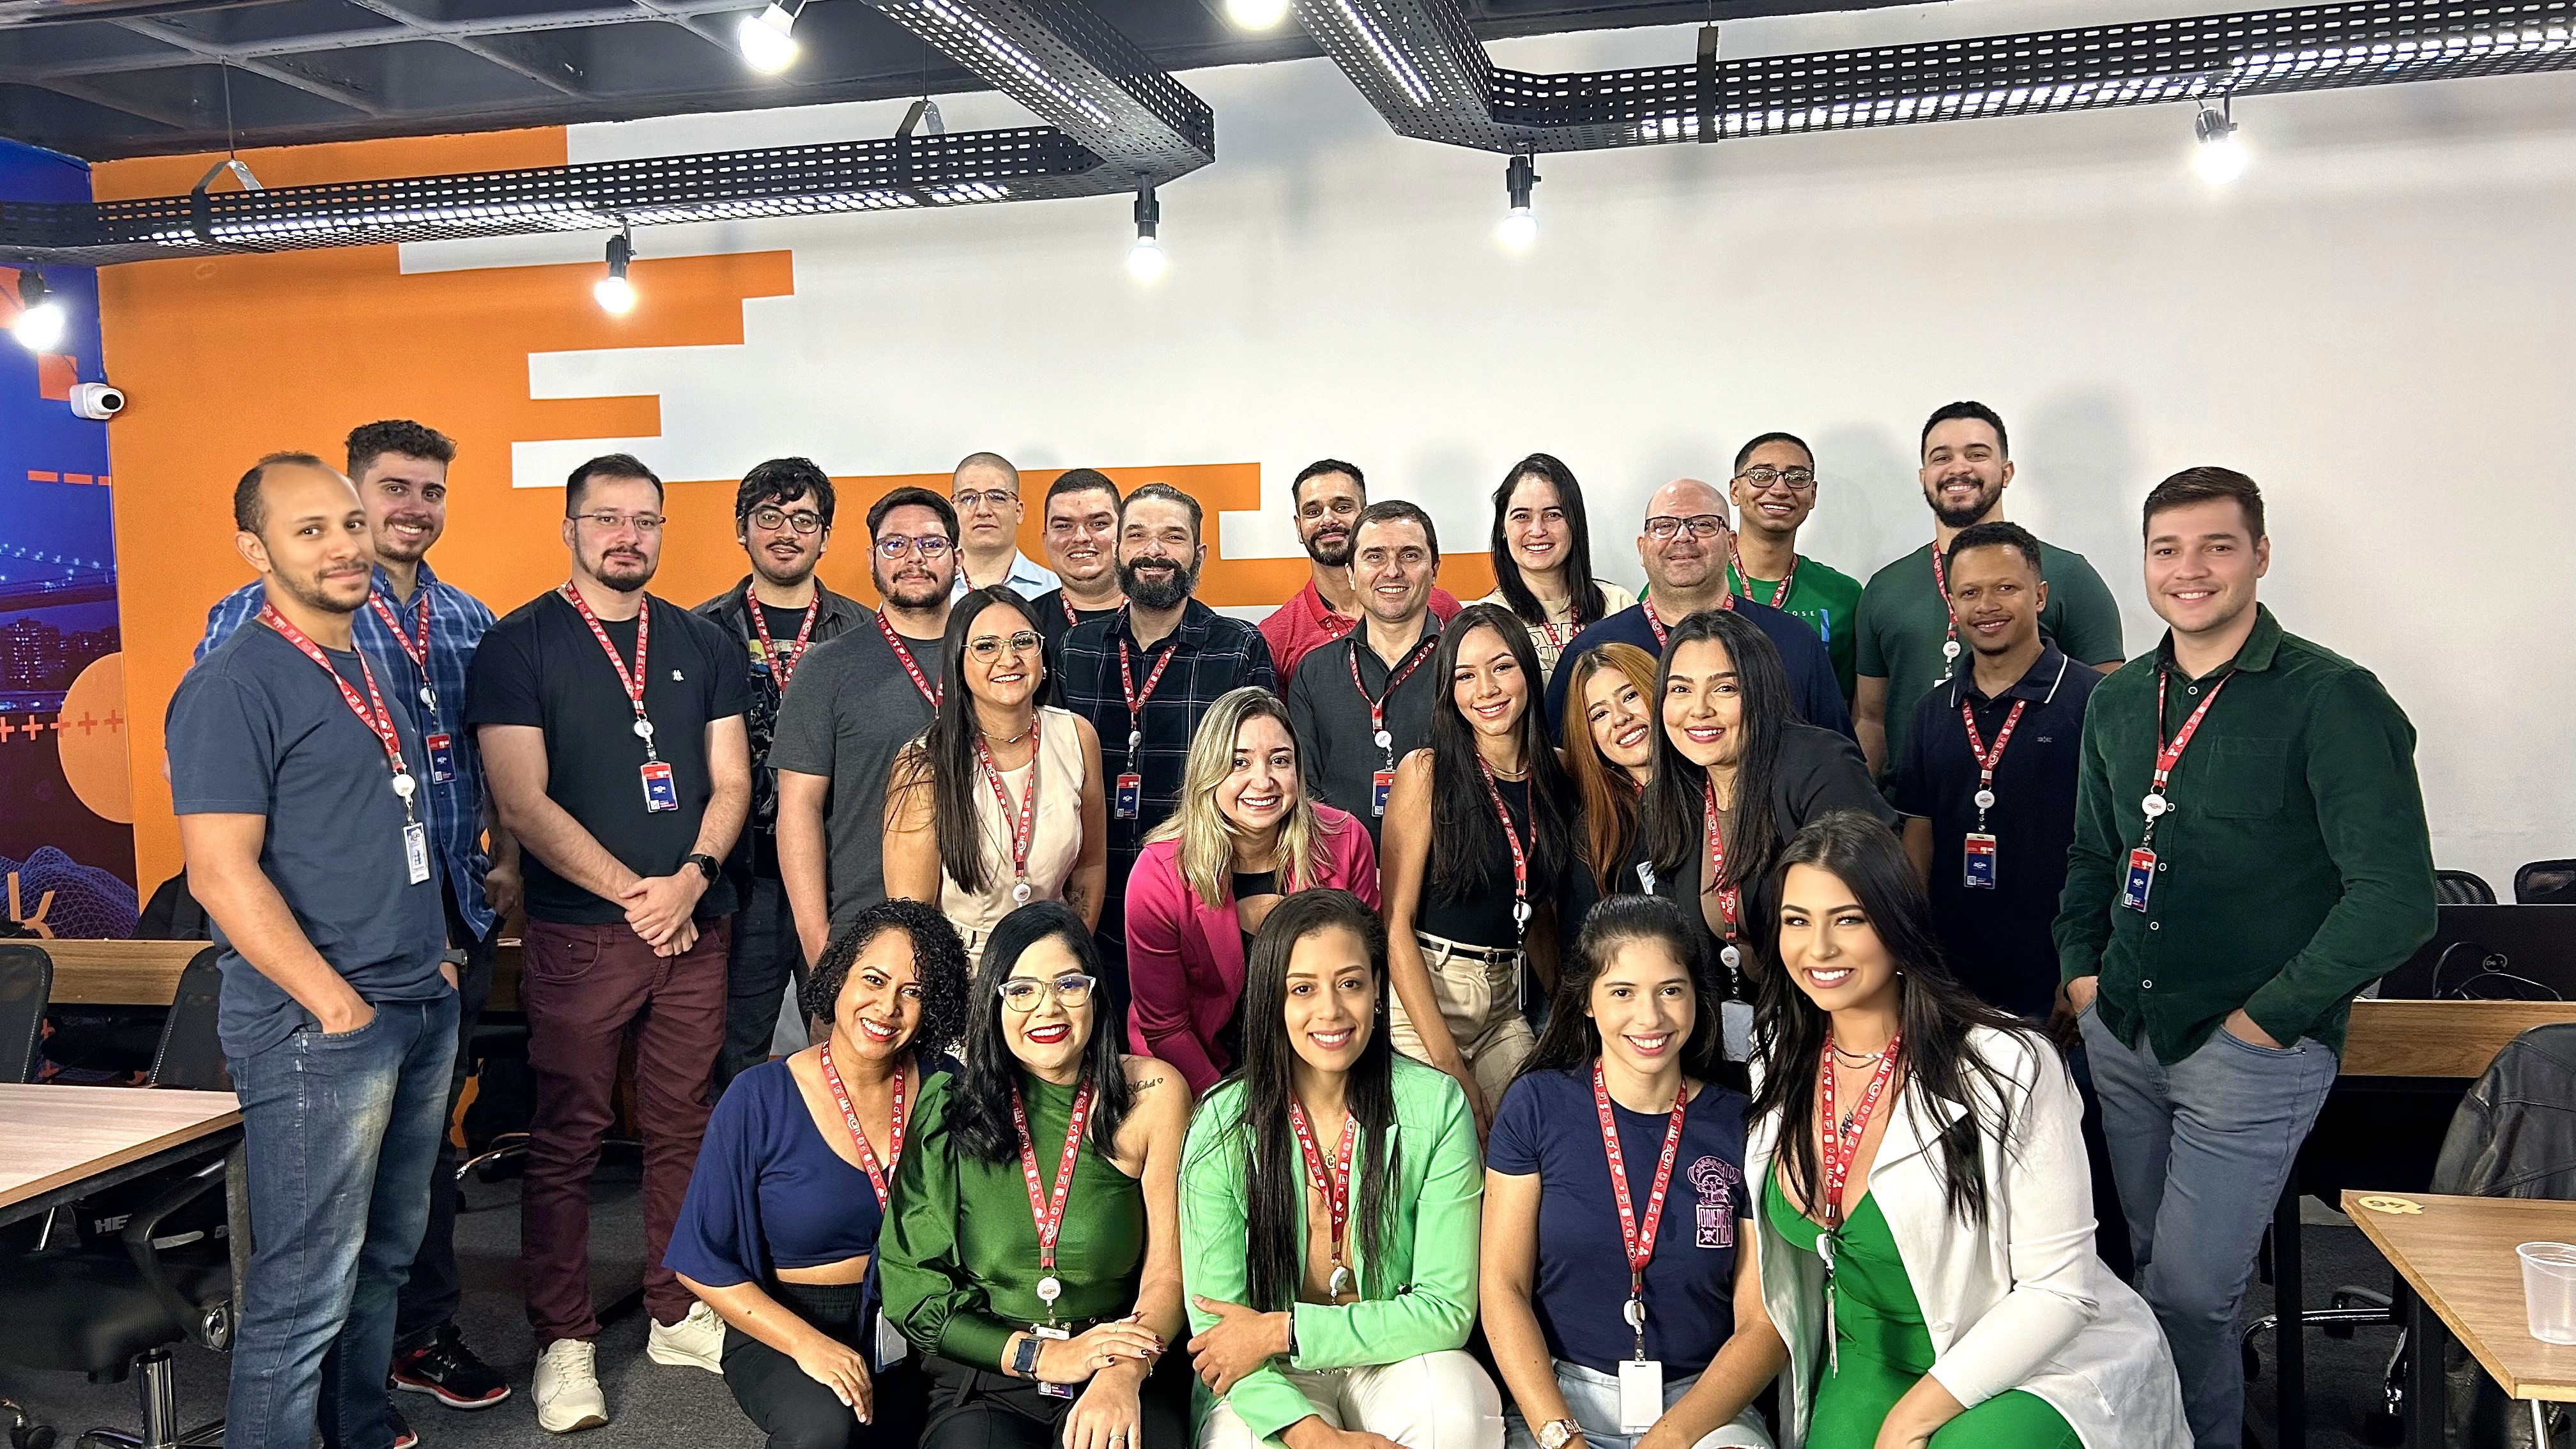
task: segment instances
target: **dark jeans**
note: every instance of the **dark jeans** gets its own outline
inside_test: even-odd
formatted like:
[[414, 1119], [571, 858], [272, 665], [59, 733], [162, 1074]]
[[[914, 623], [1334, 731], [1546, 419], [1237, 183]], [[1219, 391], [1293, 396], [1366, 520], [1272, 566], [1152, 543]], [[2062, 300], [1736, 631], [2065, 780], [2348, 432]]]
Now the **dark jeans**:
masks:
[[715, 1072], [711, 1097], [719, 1100], [734, 1077], [769, 1058], [782, 996], [791, 977], [801, 989], [807, 975], [807, 963], [781, 880], [753, 875], [733, 922], [728, 964], [728, 993], [724, 1040]]
[[[826, 1386], [805, 1374], [794, 1359], [728, 1326], [721, 1359], [724, 1379], [747, 1416], [768, 1434], [768, 1449], [912, 1449], [923, 1428], [925, 1390], [919, 1371], [910, 1360], [872, 1372], [872, 1413], [865, 1423]], [[774, 1300], [832, 1338], [871, 1358], [874, 1314], [861, 1315], [862, 1284], [805, 1285], [772, 1281], [761, 1286]]]
[[[1052, 1449], [1061, 1443], [1061, 1430], [1078, 1399], [1047, 1397], [1033, 1383], [932, 1355], [923, 1358], [923, 1374], [928, 1383], [929, 1415], [919, 1449]], [[1140, 1443], [1120, 1449], [1192, 1449], [1190, 1356], [1177, 1342], [1161, 1358], [1140, 1389]]]
[[677, 1323], [695, 1300], [662, 1262], [709, 1119], [707, 1087], [723, 1034], [728, 920], [699, 920], [697, 942], [682, 956], [661, 958], [625, 924], [571, 925], [531, 920], [526, 927], [521, 1003], [530, 1027], [528, 1062], [536, 1083], [536, 1105], [523, 1181], [521, 1279], [539, 1349], [561, 1338], [593, 1339], [599, 1331], [589, 1283], [589, 1181], [614, 1118], [613, 1095], [624, 1045], [631, 1030], [636, 1042], [635, 1103], [644, 1145], [645, 1303], [657, 1323]]
[[427, 1001], [380, 1003], [366, 1026], [335, 1036], [307, 1027], [264, 1051], [228, 1060], [244, 1118], [253, 1249], [232, 1347], [226, 1438], [240, 1449], [307, 1449], [318, 1427], [326, 1449], [391, 1449], [386, 1387], [392, 1353], [396, 1297], [410, 1269], [428, 1214], [428, 1183], [455, 1044], [456, 997], [449, 992]]
[[470, 1041], [489, 998], [499, 922], [478, 941], [450, 899], [447, 903], [450, 946], [462, 946], [467, 957], [459, 972], [457, 1045], [432, 1168], [427, 1225], [411, 1273], [398, 1300], [395, 1334], [396, 1354], [425, 1346], [454, 1318], [461, 1292], [454, 1246], [454, 1227], [460, 1201], [456, 1179], [458, 1157], [451, 1126], [472, 1064]]

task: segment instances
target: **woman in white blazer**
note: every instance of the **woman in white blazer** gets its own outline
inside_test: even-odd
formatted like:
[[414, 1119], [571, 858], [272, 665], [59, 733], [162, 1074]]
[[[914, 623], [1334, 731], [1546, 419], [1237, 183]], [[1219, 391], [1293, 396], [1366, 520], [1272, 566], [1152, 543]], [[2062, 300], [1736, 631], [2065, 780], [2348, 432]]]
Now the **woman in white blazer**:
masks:
[[1760, 984], [1755, 1041], [1757, 1084], [1748, 1137], [1747, 1183], [1760, 1184], [1755, 1221], [1764, 1304], [1790, 1352], [1781, 1387], [1781, 1449], [2187, 1449], [2191, 1442], [2171, 1355], [2149, 1307], [2098, 1260], [2076, 1089], [2056, 1049], [2034, 1030], [1970, 998], [1942, 966], [1927, 906], [1896, 837], [1859, 812], [1835, 812], [1803, 828], [1780, 857], [1778, 966]]

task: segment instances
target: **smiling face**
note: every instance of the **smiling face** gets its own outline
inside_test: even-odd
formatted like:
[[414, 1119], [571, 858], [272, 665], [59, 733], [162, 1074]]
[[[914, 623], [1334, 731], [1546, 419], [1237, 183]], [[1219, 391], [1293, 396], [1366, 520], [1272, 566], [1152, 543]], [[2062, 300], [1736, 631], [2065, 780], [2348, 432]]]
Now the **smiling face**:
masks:
[[1894, 962], [1864, 911], [1840, 877], [1815, 865], [1792, 864], [1783, 876], [1777, 951], [1794, 984], [1823, 1012], [1892, 1002], [1898, 983]]
[[1153, 496], [1128, 501], [1120, 522], [1117, 548], [1118, 568], [1122, 591], [1140, 607], [1158, 611], [1176, 607], [1192, 593], [1205, 555], [1187, 506], [1168, 498]]
[[1530, 683], [1511, 648], [1493, 627], [1474, 627], [1461, 639], [1451, 683], [1453, 704], [1477, 735], [1505, 740], [1514, 734], [1529, 703]]
[[1107, 490], [1092, 488], [1050, 497], [1045, 503], [1045, 548], [1050, 566], [1068, 585], [1091, 586], [1106, 578], [1115, 568], [1115, 542], [1118, 530], [1118, 499]]
[[[822, 528], [818, 502], [808, 490], [786, 500], [767, 500], [753, 508], [738, 524], [738, 538], [754, 568], [767, 582], [782, 586], [800, 585], [814, 573], [824, 550], [828, 532]], [[799, 521], [813, 526], [813, 532], [798, 532]]]
[[2046, 603], [2047, 589], [2018, 547], [1990, 545], [1960, 551], [1947, 569], [1952, 609], [1971, 649], [1982, 655], [2001, 655], [2016, 650], [2038, 634], [2040, 611]]
[[1366, 943], [1354, 930], [1336, 925], [1316, 931], [1294, 942], [1285, 975], [1284, 1023], [1293, 1052], [1317, 1071], [1346, 1073], [1357, 1064], [1373, 1029], [1378, 993]]
[[872, 1063], [891, 1060], [909, 1047], [922, 1019], [922, 994], [911, 936], [901, 929], [881, 930], [855, 960], [836, 1003], [834, 1017], [838, 1040]]
[[1248, 835], [1265, 836], [1282, 826], [1302, 784], [1294, 740], [1284, 722], [1265, 714], [1246, 719], [1236, 733], [1231, 767], [1214, 793], [1218, 810], [1234, 829]]
[[1313, 561], [1331, 569], [1349, 565], [1356, 520], [1365, 506], [1364, 492], [1358, 482], [1346, 473], [1332, 472], [1315, 476], [1295, 487], [1296, 525], [1300, 542]]
[[1691, 974], [1663, 941], [1639, 937], [1620, 942], [1588, 992], [1585, 1009], [1601, 1039], [1603, 1056], [1649, 1078], [1676, 1066], [1694, 1027], [1697, 1006]]
[[1069, 1080], [1080, 1071], [1081, 1059], [1094, 1027], [1097, 1002], [1089, 991], [1077, 990], [1082, 999], [1078, 1006], [1065, 1002], [1065, 981], [1082, 979], [1084, 966], [1062, 939], [1051, 935], [1038, 940], [1022, 953], [1009, 975], [1014, 979], [1028, 979], [1050, 988], [1037, 991], [1032, 1009], [1022, 1013], [1005, 1002], [1001, 1006], [1004, 1041], [1011, 1055], [1034, 1074], [1048, 1080]]
[[1602, 758], [1624, 770], [1642, 784], [1652, 765], [1654, 720], [1643, 693], [1625, 673], [1612, 667], [1595, 671], [1583, 685], [1583, 700], [1591, 741]]
[[2162, 509], [2149, 519], [2145, 559], [2145, 581], [2151, 606], [2180, 635], [2200, 635], [2225, 630], [2256, 604], [2257, 580], [2268, 571], [2269, 538], [2253, 539], [2243, 507], [2232, 498], [2218, 498]]
[[1363, 609], [1384, 624], [1397, 625], [1418, 619], [1427, 607], [1436, 568], [1426, 533], [1418, 523], [1406, 517], [1372, 521], [1356, 533], [1351, 555], [1352, 576]]
[[[954, 547], [941, 547], [935, 557], [927, 556], [916, 545], [922, 540], [946, 540], [949, 534], [942, 518], [927, 506], [909, 504], [889, 510], [880, 521], [871, 549], [871, 576], [883, 600], [895, 607], [910, 610], [932, 609], [949, 595], [958, 565]], [[888, 559], [881, 546], [890, 540], [903, 540], [907, 545], [896, 558]]]
[[[1650, 498], [1646, 513], [1647, 522], [1638, 539], [1640, 563], [1654, 589], [1664, 592], [1689, 592], [1705, 588], [1724, 568], [1729, 552], [1730, 535], [1724, 525], [1725, 501], [1715, 488], [1701, 480], [1685, 479], [1666, 484]], [[1719, 524], [1712, 536], [1698, 537], [1687, 523], [1659, 525], [1657, 519], [1683, 520], [1715, 517]], [[1674, 527], [1671, 538], [1656, 537], [1658, 526]]]
[[[1792, 536], [1811, 514], [1817, 501], [1813, 478], [1814, 462], [1804, 448], [1793, 442], [1774, 439], [1752, 449], [1728, 487], [1742, 528], [1776, 536]], [[1782, 478], [1759, 486], [1744, 476], [1755, 470], [1767, 470], [1770, 474], [1805, 473], [1807, 485], [1801, 490]]]
[[1919, 480], [1928, 503], [1943, 526], [1961, 529], [1985, 518], [1997, 504], [2015, 472], [1992, 426], [1979, 418], [1953, 418], [1935, 425], [1924, 438]]
[[271, 464], [264, 472], [260, 486], [264, 515], [259, 532], [237, 534], [237, 546], [245, 558], [297, 602], [326, 613], [351, 614], [364, 605], [372, 585], [372, 545], [365, 509], [349, 482], [336, 471], [301, 464]]
[[1536, 474], [1522, 474], [1505, 504], [1504, 532], [1513, 560], [1525, 575], [1551, 576], [1566, 565], [1572, 546], [1572, 528], [1556, 486], [1546, 478]]
[[443, 534], [447, 508], [447, 465], [435, 460], [388, 452], [369, 461], [355, 484], [366, 507], [375, 553], [387, 562], [416, 563]]
[[970, 693], [977, 700], [1009, 710], [1031, 702], [1043, 678], [1042, 640], [1033, 623], [1018, 610], [1002, 604], [988, 604], [979, 612], [965, 634], [964, 676]]
[[1664, 727], [1675, 749], [1685, 759], [1704, 768], [1734, 765], [1742, 751], [1742, 701], [1737, 672], [1725, 645], [1713, 639], [1692, 639], [1675, 646], [1661, 709]]

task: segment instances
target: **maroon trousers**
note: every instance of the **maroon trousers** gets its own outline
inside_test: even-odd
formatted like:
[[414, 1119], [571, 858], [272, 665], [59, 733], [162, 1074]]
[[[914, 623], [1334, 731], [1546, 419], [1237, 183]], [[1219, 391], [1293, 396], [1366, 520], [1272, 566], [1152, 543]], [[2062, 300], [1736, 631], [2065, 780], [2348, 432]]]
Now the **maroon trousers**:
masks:
[[613, 1094], [624, 1041], [632, 1030], [637, 1044], [636, 1101], [644, 1147], [642, 1198], [646, 1234], [643, 1296], [656, 1322], [677, 1322], [695, 1299], [662, 1263], [710, 1115], [708, 1087], [726, 1022], [729, 920], [700, 920], [695, 945], [683, 956], [661, 958], [626, 925], [568, 925], [530, 920], [525, 931], [519, 1000], [529, 1022], [528, 1062], [537, 1088], [522, 1190], [522, 1282], [539, 1350], [557, 1339], [594, 1339], [599, 1331], [592, 1298], [589, 1253], [589, 1184], [614, 1117]]

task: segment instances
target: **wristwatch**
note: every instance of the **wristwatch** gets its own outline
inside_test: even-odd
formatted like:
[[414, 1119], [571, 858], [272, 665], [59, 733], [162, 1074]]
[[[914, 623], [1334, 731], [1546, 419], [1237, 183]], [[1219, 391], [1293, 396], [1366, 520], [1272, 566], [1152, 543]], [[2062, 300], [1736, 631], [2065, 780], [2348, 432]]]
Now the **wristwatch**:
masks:
[[696, 865], [710, 884], [717, 879], [720, 869], [720, 864], [713, 856], [703, 853], [693, 853], [683, 858], [682, 865]]
[[1548, 1422], [1539, 1427], [1537, 1439], [1542, 1449], [1561, 1449], [1582, 1434], [1582, 1430], [1578, 1421], [1569, 1417]]
[[1023, 1379], [1034, 1380], [1043, 1340], [1034, 1332], [1022, 1336], [1014, 1352], [1011, 1368], [1013, 1374]]

